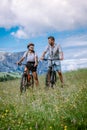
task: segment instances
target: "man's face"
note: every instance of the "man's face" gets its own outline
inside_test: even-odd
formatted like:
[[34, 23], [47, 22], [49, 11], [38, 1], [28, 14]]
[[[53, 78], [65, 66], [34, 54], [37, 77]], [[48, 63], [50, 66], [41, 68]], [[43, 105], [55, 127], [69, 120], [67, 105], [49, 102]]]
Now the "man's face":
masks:
[[48, 39], [48, 43], [52, 46], [54, 45], [54, 39], [53, 41], [50, 37], [50, 39]]

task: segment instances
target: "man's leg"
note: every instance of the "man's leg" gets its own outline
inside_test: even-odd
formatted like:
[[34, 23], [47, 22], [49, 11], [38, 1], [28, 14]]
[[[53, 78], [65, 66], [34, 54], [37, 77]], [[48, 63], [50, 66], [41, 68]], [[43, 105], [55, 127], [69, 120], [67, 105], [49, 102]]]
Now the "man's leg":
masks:
[[62, 72], [60, 71], [58, 71], [58, 73], [60, 80], [62, 84], [62, 88], [63, 86], [63, 82], [64, 84]]
[[63, 82], [63, 77], [62, 73], [58, 71], [59, 77], [62, 84]]
[[61, 70], [61, 64], [60, 64], [56, 66], [55, 65], [55, 70], [56, 70], [59, 76], [60, 82], [61, 80], [62, 88], [64, 84], [63, 77]]

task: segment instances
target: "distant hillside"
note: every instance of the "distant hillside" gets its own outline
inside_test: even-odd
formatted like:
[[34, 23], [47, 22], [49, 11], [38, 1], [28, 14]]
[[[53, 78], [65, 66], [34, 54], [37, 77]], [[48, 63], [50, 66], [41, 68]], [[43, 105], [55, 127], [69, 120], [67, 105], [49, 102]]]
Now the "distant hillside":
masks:
[[[15, 64], [22, 56], [24, 52], [20, 52], [10, 53], [4, 52], [0, 52], [0, 72], [22, 72], [24, 67], [25, 66], [18, 66]], [[42, 74], [46, 72], [47, 68], [47, 63], [45, 62], [39, 62], [38, 69], [38, 74]]]

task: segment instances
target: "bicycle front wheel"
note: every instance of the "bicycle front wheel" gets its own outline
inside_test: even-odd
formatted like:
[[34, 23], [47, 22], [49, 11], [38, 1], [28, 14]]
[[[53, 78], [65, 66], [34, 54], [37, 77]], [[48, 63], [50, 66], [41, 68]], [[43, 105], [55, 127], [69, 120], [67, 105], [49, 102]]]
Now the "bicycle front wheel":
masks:
[[46, 75], [45, 83], [46, 87], [49, 87], [50, 85], [50, 81], [51, 71], [48, 71]]
[[24, 93], [26, 91], [27, 81], [27, 76], [24, 74], [23, 73], [21, 80], [20, 90], [21, 94], [24, 90]]
[[56, 79], [56, 73], [57, 72], [53, 71], [52, 70], [50, 79], [51, 87], [53, 87], [54, 83], [55, 85]]

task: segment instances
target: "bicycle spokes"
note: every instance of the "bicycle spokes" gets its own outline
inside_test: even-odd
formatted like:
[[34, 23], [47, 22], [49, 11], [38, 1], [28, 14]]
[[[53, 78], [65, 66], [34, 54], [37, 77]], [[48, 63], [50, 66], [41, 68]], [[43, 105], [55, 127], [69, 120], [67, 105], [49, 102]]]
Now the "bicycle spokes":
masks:
[[46, 86], [48, 87], [52, 87], [53, 89], [54, 84], [55, 86], [56, 80], [56, 72], [54, 71], [49, 71], [46, 76]]

